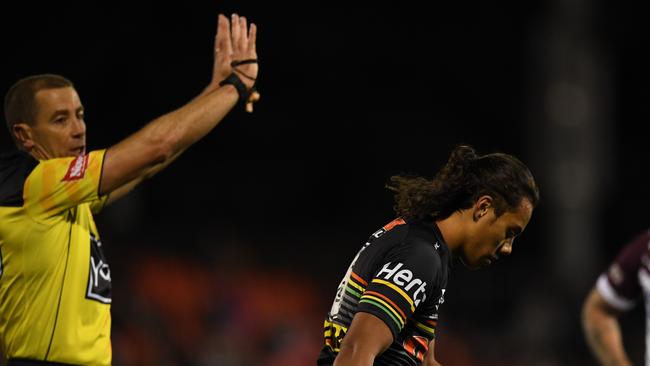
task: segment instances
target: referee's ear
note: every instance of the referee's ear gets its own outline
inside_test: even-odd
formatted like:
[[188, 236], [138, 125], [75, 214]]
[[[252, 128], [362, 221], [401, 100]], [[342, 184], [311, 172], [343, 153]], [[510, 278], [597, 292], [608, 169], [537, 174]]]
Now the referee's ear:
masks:
[[30, 151], [34, 146], [34, 142], [32, 136], [32, 129], [30, 125], [24, 122], [21, 122], [13, 124], [12, 129], [12, 134], [18, 148], [25, 151]]

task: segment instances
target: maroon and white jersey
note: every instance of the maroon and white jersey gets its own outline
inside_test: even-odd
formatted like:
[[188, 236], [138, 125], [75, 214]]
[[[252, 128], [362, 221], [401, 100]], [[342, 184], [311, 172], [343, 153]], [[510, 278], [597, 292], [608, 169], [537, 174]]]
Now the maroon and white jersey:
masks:
[[606, 273], [601, 274], [597, 283], [597, 290], [611, 306], [621, 311], [627, 311], [634, 307], [638, 299], [642, 298], [644, 300], [646, 316], [646, 366], [650, 366], [650, 230], [646, 230], [625, 246], [611, 265]]

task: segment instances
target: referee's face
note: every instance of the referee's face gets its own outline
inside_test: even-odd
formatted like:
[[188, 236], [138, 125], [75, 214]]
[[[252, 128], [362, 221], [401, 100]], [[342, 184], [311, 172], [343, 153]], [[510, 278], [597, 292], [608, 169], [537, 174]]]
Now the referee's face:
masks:
[[38, 159], [47, 159], [77, 156], [85, 153], [86, 147], [86, 127], [84, 119], [84, 110], [77, 92], [71, 87], [44, 89], [38, 91], [35, 96], [38, 107], [34, 124], [29, 127], [28, 140], [23, 144], [27, 150]]
[[470, 238], [464, 247], [461, 259], [468, 267], [473, 268], [485, 267], [493, 263], [503, 255], [508, 255], [512, 252], [514, 239], [524, 230], [532, 215], [533, 208], [529, 201], [525, 199], [514, 211], [508, 211], [497, 217], [491, 203], [476, 206], [474, 213], [473, 227], [469, 229]]

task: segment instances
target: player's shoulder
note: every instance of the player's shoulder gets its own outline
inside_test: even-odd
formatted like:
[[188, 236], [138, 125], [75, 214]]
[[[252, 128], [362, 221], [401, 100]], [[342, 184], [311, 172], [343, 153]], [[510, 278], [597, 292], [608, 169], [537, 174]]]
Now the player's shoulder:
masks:
[[642, 232], [637, 235], [637, 239], [642, 242], [646, 244], [646, 246], [649, 246], [650, 240], [650, 228], [643, 230]]
[[432, 255], [438, 257], [445, 254], [446, 246], [443, 241], [436, 225], [432, 223], [417, 222], [409, 223], [408, 233], [404, 238], [405, 243], [411, 247], [413, 251], [423, 255]]
[[435, 229], [434, 224], [427, 224], [419, 222], [407, 222], [400, 228], [402, 231], [400, 241], [391, 250], [390, 257], [408, 262], [415, 266], [427, 271], [435, 272], [441, 269], [447, 262], [446, 246], [442, 244], [437, 235]]
[[371, 235], [369, 242], [367, 244], [373, 243], [370, 247], [371, 251], [386, 253], [389, 257], [410, 258], [420, 258], [423, 262], [431, 263], [432, 258], [440, 262], [441, 257], [447, 257], [447, 248], [442, 239], [437, 226], [433, 223], [425, 223], [417, 221], [409, 221], [397, 218], [384, 226]]
[[650, 251], [650, 229], [646, 229], [635, 235], [625, 246], [623, 250], [628, 252], [645, 253]]
[[0, 182], [3, 182], [0, 186], [0, 206], [22, 206], [22, 194], [25, 181], [29, 175], [40, 162], [27, 153], [20, 151], [13, 151], [6, 153], [0, 154]]
[[636, 269], [641, 263], [643, 261], [649, 261], [650, 255], [650, 230], [645, 230], [639, 233], [638, 233], [621, 248], [614, 261], [619, 266], [623, 268], [629, 268], [632, 270]]

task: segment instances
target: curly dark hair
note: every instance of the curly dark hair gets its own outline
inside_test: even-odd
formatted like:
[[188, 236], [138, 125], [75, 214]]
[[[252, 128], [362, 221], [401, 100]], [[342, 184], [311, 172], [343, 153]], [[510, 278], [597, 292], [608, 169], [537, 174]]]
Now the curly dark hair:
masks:
[[432, 180], [417, 176], [407, 176], [399, 175], [390, 177], [387, 187], [395, 193], [395, 211], [401, 218], [413, 220], [438, 220], [447, 218], [456, 211], [469, 208], [481, 195], [490, 195], [494, 198], [495, 214], [499, 216], [507, 211], [516, 209], [526, 197], [534, 208], [539, 203], [539, 189], [529, 168], [515, 157], [504, 153], [495, 153], [479, 156], [470, 145], [458, 145], [452, 152], [446, 164]]

